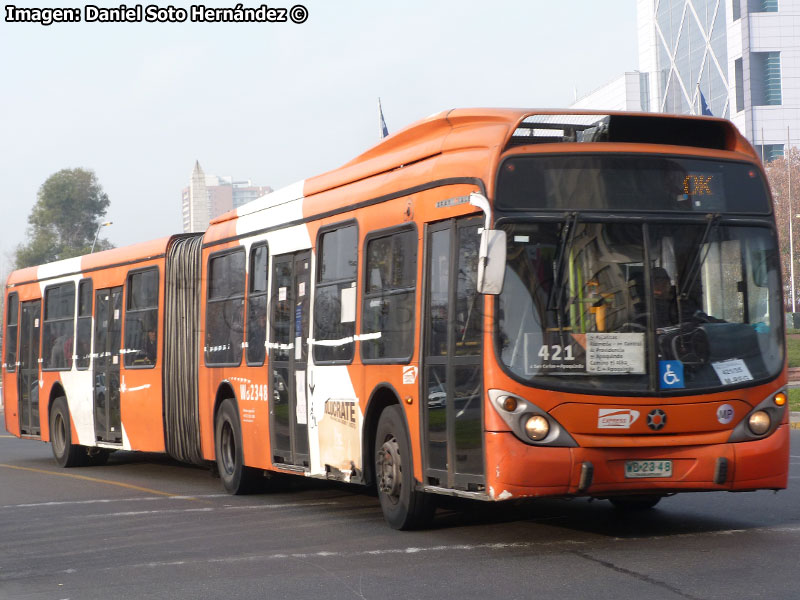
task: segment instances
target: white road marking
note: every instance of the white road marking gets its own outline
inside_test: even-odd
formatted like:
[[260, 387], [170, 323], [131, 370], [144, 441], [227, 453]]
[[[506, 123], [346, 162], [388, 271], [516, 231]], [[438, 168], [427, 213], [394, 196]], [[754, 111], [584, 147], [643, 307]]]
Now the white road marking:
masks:
[[52, 506], [95, 504], [103, 504], [119, 502], [130, 502], [164, 500], [193, 500], [205, 498], [229, 497], [229, 494], [213, 494], [209, 495], [192, 495], [161, 497], [157, 496], [151, 497], [126, 498], [112, 499], [98, 499], [67, 501], [52, 501], [37, 503], [32, 503], [0, 506], [0, 510], [19, 508], [34, 508]]
[[96, 516], [106, 516], [110, 517], [127, 516], [131, 516], [178, 513], [207, 512], [212, 512], [230, 510], [271, 510], [289, 508], [339, 505], [339, 502], [333, 501], [321, 501], [317, 502], [305, 502], [274, 504], [258, 505], [249, 505], [241, 506], [227, 505], [223, 507], [210, 507], [179, 509], [150, 510], [146, 511], [131, 511], [97, 515]]
[[[134, 516], [160, 514], [180, 513], [201, 512], [212, 512], [217, 509], [210, 507], [202, 507], [204, 508], [182, 509], [163, 510], [141, 511], [132, 511], [111, 513], [100, 515], [92, 515], [95, 516], [117, 517], [124, 516]], [[86, 517], [82, 516], [80, 517], [84, 518]]]
[[[150, 562], [130, 566], [153, 568], [187, 564], [196, 562], [213, 563], [230, 563], [290, 559], [333, 558], [347, 558], [363, 556], [374, 556], [484, 550], [490, 551], [563, 546], [578, 546], [585, 545], [590, 542], [574, 540], [563, 540], [550, 542], [535, 541], [525, 542], [442, 545], [423, 547], [387, 548], [347, 552], [339, 552], [323, 551], [311, 553], [283, 553], [213, 558], [203, 561]], [[616, 542], [625, 542], [663, 539], [681, 537], [699, 537], [707, 535], [735, 535], [745, 533], [800, 533], [800, 524], [795, 525], [746, 529], [736, 529], [707, 532], [703, 532], [641, 538], [611, 538]]]
[[246, 505], [242, 506], [230, 505], [226, 505], [224, 509], [233, 510], [274, 509], [288, 507], [301, 507], [328, 506], [341, 504], [337, 501], [315, 501], [313, 502], [302, 502], [264, 505]]
[[210, 563], [229, 563], [289, 559], [333, 558], [385, 555], [409, 554], [460, 551], [520, 549], [549, 546], [585, 545], [587, 542], [567, 540], [566, 541], [548, 542], [534, 541], [528, 542], [472, 544], [443, 545], [424, 547], [390, 548], [367, 550], [351, 552], [339, 552], [323, 551], [311, 553], [280, 553], [261, 555], [252, 555], [237, 557], [229, 557], [213, 558], [203, 561], [185, 561], [155, 562], [143, 563], [130, 566], [138, 568], [155, 568], [176, 566], [199, 562]]

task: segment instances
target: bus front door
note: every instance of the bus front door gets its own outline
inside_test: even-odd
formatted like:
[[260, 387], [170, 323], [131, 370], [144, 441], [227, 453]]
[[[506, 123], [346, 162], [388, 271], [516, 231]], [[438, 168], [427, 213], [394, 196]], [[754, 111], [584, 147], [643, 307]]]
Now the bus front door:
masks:
[[19, 415], [20, 433], [28, 435], [40, 435], [39, 398], [40, 321], [41, 313], [41, 300], [21, 303], [21, 317], [19, 337], [18, 395], [19, 403]]
[[296, 466], [305, 469], [309, 467], [309, 449], [307, 420], [306, 379], [308, 352], [309, 318], [310, 252], [304, 251], [273, 257], [273, 263], [270, 320], [269, 364], [270, 374], [270, 427], [272, 460], [275, 464]]
[[122, 286], [97, 290], [95, 304], [94, 359], [94, 419], [96, 440], [101, 442], [122, 443], [120, 399], [120, 365]]
[[480, 219], [463, 218], [432, 224], [426, 229], [426, 267], [425, 328], [421, 400], [423, 408], [425, 456], [424, 461], [426, 484], [471, 491], [482, 491], [485, 485], [483, 449], [482, 310], [483, 296], [476, 291]]

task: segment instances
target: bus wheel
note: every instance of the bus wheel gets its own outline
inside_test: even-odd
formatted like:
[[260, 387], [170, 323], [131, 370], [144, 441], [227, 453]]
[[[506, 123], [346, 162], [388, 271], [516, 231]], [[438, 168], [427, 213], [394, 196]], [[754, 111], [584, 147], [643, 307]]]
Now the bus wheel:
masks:
[[65, 468], [85, 465], [87, 461], [86, 447], [71, 443], [71, 429], [69, 411], [66, 398], [62, 396], [54, 400], [49, 416], [50, 436], [52, 451], [56, 462], [60, 467]]
[[408, 438], [400, 407], [396, 405], [386, 408], [381, 414], [377, 428], [375, 446], [375, 477], [380, 501], [385, 520], [394, 529], [403, 530], [420, 528], [428, 524], [435, 510], [435, 504], [429, 495], [414, 489], [415, 484]]
[[652, 509], [658, 504], [662, 497], [659, 495], [632, 495], [630, 496], [618, 496], [608, 498], [612, 505], [619, 510], [632, 511], [640, 511]]
[[254, 471], [244, 466], [240, 424], [234, 400], [229, 398], [223, 401], [217, 414], [215, 429], [215, 452], [218, 471], [224, 487], [227, 492], [235, 495], [247, 493], [251, 490], [254, 480]]

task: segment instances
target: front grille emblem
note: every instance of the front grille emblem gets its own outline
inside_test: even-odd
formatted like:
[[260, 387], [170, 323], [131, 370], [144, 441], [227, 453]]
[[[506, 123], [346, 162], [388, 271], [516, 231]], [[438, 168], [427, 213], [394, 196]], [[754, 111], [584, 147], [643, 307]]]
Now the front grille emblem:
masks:
[[655, 431], [661, 430], [666, 424], [667, 420], [667, 416], [665, 412], [660, 409], [653, 409], [647, 416], [647, 424], [649, 428]]

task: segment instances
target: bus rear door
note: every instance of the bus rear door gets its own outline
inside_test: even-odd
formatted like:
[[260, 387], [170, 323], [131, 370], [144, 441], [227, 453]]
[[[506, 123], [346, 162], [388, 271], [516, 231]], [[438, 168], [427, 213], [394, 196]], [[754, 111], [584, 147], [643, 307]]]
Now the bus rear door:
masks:
[[19, 340], [19, 371], [18, 388], [20, 433], [30, 435], [40, 435], [39, 400], [40, 325], [41, 311], [41, 300], [37, 300], [21, 303], [21, 314]]
[[96, 440], [101, 442], [122, 443], [120, 400], [120, 362], [122, 286], [96, 291], [95, 309], [94, 362], [94, 416]]

